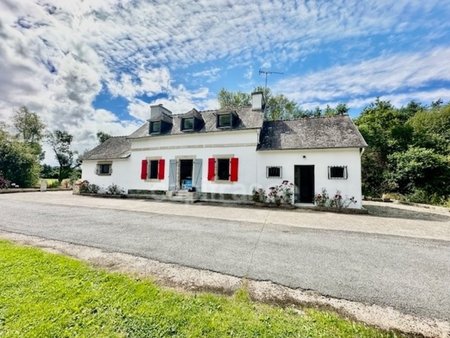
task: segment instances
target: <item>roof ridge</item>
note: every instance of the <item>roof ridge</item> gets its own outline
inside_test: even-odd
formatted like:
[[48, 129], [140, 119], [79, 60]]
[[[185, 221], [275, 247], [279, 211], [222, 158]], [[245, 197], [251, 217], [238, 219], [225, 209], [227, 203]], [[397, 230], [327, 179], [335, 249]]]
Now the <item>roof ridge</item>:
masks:
[[304, 120], [309, 119], [307, 120], [316, 119], [321, 119], [330, 118], [328, 119], [334, 118], [351, 117], [348, 115], [338, 115], [334, 116], [306, 116], [295, 118], [280, 120], [267, 120], [264, 122], [284, 122], [295, 121]]

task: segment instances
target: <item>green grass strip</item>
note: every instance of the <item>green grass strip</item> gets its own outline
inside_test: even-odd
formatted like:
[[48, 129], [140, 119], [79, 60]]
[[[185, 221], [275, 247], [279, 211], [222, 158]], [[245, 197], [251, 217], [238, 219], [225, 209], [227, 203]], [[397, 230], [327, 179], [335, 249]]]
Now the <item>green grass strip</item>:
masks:
[[306, 308], [304, 315], [298, 315], [293, 310], [252, 302], [245, 291], [240, 291], [233, 297], [222, 296], [205, 293], [201, 294], [186, 294], [161, 287], [148, 280], [137, 279], [92, 268], [88, 264], [60, 255], [51, 254], [38, 249], [16, 245], [6, 241], [0, 241], [0, 337], [194, 337], [395, 337], [395, 332], [385, 332], [346, 320], [333, 313]]

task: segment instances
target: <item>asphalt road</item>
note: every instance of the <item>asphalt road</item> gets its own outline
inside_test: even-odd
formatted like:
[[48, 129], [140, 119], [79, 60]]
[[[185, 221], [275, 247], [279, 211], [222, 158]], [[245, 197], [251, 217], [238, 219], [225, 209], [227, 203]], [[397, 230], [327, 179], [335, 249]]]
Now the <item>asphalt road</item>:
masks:
[[213, 219], [110, 210], [82, 207], [74, 207], [15, 201], [1, 199], [0, 204], [0, 230], [15, 232], [96, 247], [114, 251], [133, 254], [165, 262], [179, 264], [259, 280], [269, 280], [289, 287], [313, 290], [323, 295], [385, 306], [390, 306], [405, 313], [446, 320], [450, 320], [450, 242], [393, 236], [268, 225], [259, 223], [228, 221]]

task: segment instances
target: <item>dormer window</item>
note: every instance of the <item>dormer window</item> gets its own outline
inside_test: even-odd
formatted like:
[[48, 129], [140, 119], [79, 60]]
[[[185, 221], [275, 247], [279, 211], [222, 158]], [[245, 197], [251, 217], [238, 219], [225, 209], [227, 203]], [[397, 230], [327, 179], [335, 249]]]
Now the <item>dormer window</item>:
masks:
[[161, 132], [161, 121], [154, 121], [150, 122], [150, 134], [160, 134]]
[[193, 131], [194, 129], [194, 117], [189, 117], [191, 118], [182, 118], [181, 125], [181, 130], [184, 131]]
[[217, 117], [217, 128], [231, 128], [233, 119], [232, 113], [228, 113], [226, 114], [219, 114]]

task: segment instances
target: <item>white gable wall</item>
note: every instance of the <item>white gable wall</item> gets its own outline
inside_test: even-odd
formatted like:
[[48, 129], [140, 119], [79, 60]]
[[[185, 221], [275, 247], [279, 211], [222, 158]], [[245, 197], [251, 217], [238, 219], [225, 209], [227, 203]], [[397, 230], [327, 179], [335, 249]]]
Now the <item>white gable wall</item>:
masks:
[[[349, 205], [354, 208], [361, 208], [361, 169], [360, 152], [358, 148], [349, 148], [347, 149], [326, 149], [304, 150], [289, 150], [261, 151], [257, 152], [258, 173], [257, 178], [258, 182], [262, 188], [266, 189], [272, 186], [281, 184], [285, 180], [294, 183], [294, 165], [314, 165], [315, 193], [321, 193], [322, 188], [326, 188], [331, 198], [339, 190], [344, 198], [348, 198], [355, 197], [358, 203]], [[348, 174], [348, 179], [328, 179], [328, 166], [347, 166]], [[266, 178], [266, 166], [282, 166], [282, 178]]]
[[[117, 159], [101, 161], [93, 160], [84, 160], [82, 164], [82, 179], [99, 186], [105, 189], [112, 184], [116, 184], [122, 188], [126, 187], [128, 175], [130, 168], [130, 162], [128, 158], [126, 159]], [[111, 175], [97, 175], [96, 168], [98, 163], [112, 163], [112, 171]]]

